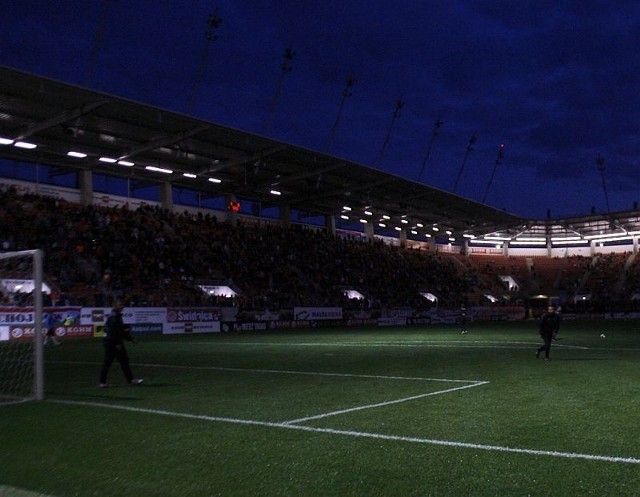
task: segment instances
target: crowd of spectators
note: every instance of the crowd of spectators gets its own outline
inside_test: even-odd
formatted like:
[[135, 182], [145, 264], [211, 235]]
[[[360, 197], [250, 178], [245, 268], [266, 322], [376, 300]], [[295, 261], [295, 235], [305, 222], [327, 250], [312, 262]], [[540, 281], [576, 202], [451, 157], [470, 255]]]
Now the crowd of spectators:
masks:
[[[214, 215], [172, 212], [158, 207], [147, 206], [136, 209], [85, 206], [39, 195], [20, 195], [11, 188], [0, 193], [0, 230], [3, 250], [9, 251], [43, 248], [45, 252], [45, 274], [59, 304], [107, 306], [115, 298], [126, 298], [132, 305], [155, 306], [230, 304], [252, 309], [279, 309], [297, 306], [341, 306], [354, 308], [415, 307], [430, 305], [429, 301], [420, 296], [420, 291], [437, 292], [443, 303], [457, 305], [469, 288], [466, 280], [460, 277], [451, 263], [440, 259], [435, 255], [388, 246], [379, 241], [363, 242], [358, 239], [333, 236], [324, 231], [295, 225], [282, 227], [273, 224], [233, 226], [226, 222], [219, 222]], [[231, 301], [207, 296], [198, 284], [227, 284], [240, 295]], [[346, 289], [356, 289], [366, 298], [357, 301], [345, 299]]]
[[[212, 214], [171, 211], [153, 206], [144, 206], [135, 210], [121, 207], [84, 206], [49, 197], [30, 194], [20, 195], [10, 187], [0, 192], [0, 241], [3, 252], [41, 248], [45, 251], [45, 279], [53, 290], [49, 299], [58, 304], [97, 306], [108, 306], [114, 298], [124, 298], [130, 306], [181, 306], [232, 305], [251, 310], [272, 310], [291, 309], [296, 306], [339, 306], [347, 309], [424, 308], [434, 305], [420, 293], [428, 292], [437, 296], [439, 305], [449, 307], [476, 304], [471, 299], [489, 284], [500, 293], [500, 272], [518, 266], [518, 280], [526, 279], [521, 264], [512, 258], [488, 259], [481, 263], [462, 262], [451, 255], [391, 246], [377, 240], [370, 241], [333, 235], [324, 230], [296, 225], [285, 227], [273, 223], [233, 225], [220, 221]], [[566, 272], [571, 284], [559, 278], [556, 285], [564, 291], [569, 287], [577, 293], [577, 280], [597, 282], [595, 290], [609, 285], [621, 270], [618, 257], [601, 257], [593, 279]], [[197, 285], [225, 284], [237, 292], [234, 298], [209, 296]], [[365, 297], [361, 300], [347, 299], [345, 290], [355, 289]], [[525, 298], [526, 282], [520, 281], [516, 297]]]

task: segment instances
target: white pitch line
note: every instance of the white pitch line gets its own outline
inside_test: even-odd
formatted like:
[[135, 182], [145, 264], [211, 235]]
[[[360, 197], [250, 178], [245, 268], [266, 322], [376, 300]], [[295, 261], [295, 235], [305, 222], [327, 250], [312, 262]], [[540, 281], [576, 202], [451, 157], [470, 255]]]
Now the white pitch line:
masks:
[[459, 387], [433, 392], [426, 393], [404, 398], [367, 405], [355, 407], [307, 417], [286, 421], [282, 423], [287, 425], [299, 423], [307, 421], [320, 419], [332, 416], [368, 409], [386, 406], [405, 402], [422, 398], [428, 397], [479, 386], [490, 383], [485, 381]]
[[[132, 366], [139, 367], [166, 368], [173, 369], [184, 369], [203, 370], [224, 371], [258, 373], [265, 373], [295, 375], [302, 375], [336, 377], [374, 379], [413, 381], [463, 383], [488, 383], [481, 380], [447, 379], [443, 378], [412, 377], [398, 376], [377, 375], [342, 373], [286, 370], [278, 370], [247, 368], [239, 368], [208, 366], [184, 365], [158, 364], [150, 363], [136, 363]], [[89, 364], [96, 365], [102, 363], [86, 361], [47, 361], [49, 362], [63, 364]]]
[[[257, 346], [262, 345], [270, 347], [354, 347], [362, 348], [379, 347], [414, 348], [481, 348], [504, 349], [513, 349], [520, 350], [539, 346], [540, 342], [510, 342], [463, 341], [433, 340], [435, 341], [386, 342], [375, 342], [359, 343], [355, 342], [313, 343], [298, 342], [282, 343], [246, 342], [241, 343], [231, 342], [221, 342], [212, 344], [218, 346], [222, 345], [233, 346]], [[585, 350], [589, 350], [591, 347], [572, 345], [567, 345], [554, 343], [554, 347], [559, 348]]]
[[530, 449], [523, 449], [510, 447], [431, 439], [414, 437], [398, 436], [374, 433], [311, 427], [307, 426], [219, 417], [174, 412], [168, 411], [91, 402], [56, 400], [48, 400], [48, 402], [63, 404], [115, 409], [131, 412], [162, 415], [171, 417], [246, 425], [288, 429], [316, 433], [322, 433], [362, 438], [453, 447], [489, 451], [554, 457], [618, 463], [640, 464], [640, 459], [629, 457], [606, 456], [567, 452]]

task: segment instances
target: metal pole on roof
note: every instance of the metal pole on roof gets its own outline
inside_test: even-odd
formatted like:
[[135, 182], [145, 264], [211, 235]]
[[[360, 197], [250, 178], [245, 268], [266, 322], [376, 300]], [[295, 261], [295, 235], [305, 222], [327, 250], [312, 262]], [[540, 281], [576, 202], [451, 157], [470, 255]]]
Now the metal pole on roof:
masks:
[[498, 151], [497, 158], [496, 158], [492, 172], [484, 194], [482, 199], [482, 203], [485, 203], [486, 198], [495, 175], [496, 170], [498, 165], [502, 164], [502, 161], [504, 157], [504, 144], [501, 144]]
[[194, 111], [196, 96], [198, 90], [204, 77], [208, 57], [209, 45], [220, 37], [213, 33], [221, 25], [222, 19], [215, 13], [210, 15], [207, 21], [208, 30], [205, 36], [205, 43], [202, 52], [198, 70], [187, 101], [187, 111], [190, 115]]
[[607, 212], [608, 215], [610, 212], [609, 201], [604, 172], [605, 172], [605, 165], [604, 167], [605, 159], [598, 153], [596, 160], [597, 168], [601, 175], [603, 189], [605, 196]]
[[390, 141], [390, 139], [395, 123], [400, 116], [400, 112], [403, 106], [404, 106], [404, 102], [401, 98], [397, 99], [395, 109], [393, 113], [392, 120], [389, 127], [380, 153], [377, 160], [375, 161], [375, 165], [378, 166], [382, 163], [387, 148]]
[[331, 153], [336, 132], [340, 122], [346, 100], [348, 97], [352, 96], [353, 92], [351, 90], [357, 80], [351, 75], [349, 75], [346, 81], [345, 87], [342, 93], [342, 97], [339, 108], [336, 120], [331, 130], [328, 142], [327, 153]]
[[453, 192], [455, 193], [457, 189], [458, 184], [462, 174], [465, 167], [466, 162], [470, 153], [473, 149], [473, 146], [477, 140], [476, 133], [474, 133], [469, 140], [464, 157], [462, 163], [461, 167], [456, 178], [453, 188]]
[[105, 26], [108, 14], [110, 0], [103, 0], [102, 12], [92, 47], [89, 58], [87, 70], [87, 86], [91, 86], [93, 82], [93, 73], [97, 57], [98, 50], [104, 36]]
[[290, 47], [285, 49], [283, 61], [281, 64], [281, 74], [278, 86], [272, 102], [267, 121], [265, 125], [264, 132], [266, 133], [270, 130], [277, 105], [279, 101], [284, 81], [286, 76], [292, 69], [290, 64], [296, 54]]
[[435, 122], [428, 147], [425, 154], [420, 172], [418, 176], [418, 182], [421, 178], [427, 163], [429, 160], [431, 153], [432, 147], [436, 137], [439, 136], [439, 132], [440, 128], [443, 123], [439, 116]]

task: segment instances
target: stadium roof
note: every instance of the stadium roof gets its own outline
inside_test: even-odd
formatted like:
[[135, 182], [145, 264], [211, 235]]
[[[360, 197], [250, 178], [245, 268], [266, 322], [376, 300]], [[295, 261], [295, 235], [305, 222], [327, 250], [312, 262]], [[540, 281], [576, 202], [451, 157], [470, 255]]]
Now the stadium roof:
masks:
[[[0, 66], [0, 158], [56, 166], [62, 171], [85, 170], [107, 175], [128, 178], [140, 185], [169, 183], [176, 187], [199, 191], [210, 197], [232, 197], [258, 203], [264, 208], [285, 205], [309, 215], [348, 215], [356, 223], [363, 219], [376, 221], [384, 215], [389, 225], [408, 225], [426, 230], [435, 225], [450, 229], [457, 237], [467, 234], [478, 236], [491, 235], [513, 239], [517, 237], [572, 236], [583, 237], [640, 230], [640, 212], [552, 221], [533, 221], [423, 184], [340, 158], [181, 114]], [[76, 152], [87, 156], [71, 156], [68, 152]], [[345, 205], [352, 210], [345, 213]]]

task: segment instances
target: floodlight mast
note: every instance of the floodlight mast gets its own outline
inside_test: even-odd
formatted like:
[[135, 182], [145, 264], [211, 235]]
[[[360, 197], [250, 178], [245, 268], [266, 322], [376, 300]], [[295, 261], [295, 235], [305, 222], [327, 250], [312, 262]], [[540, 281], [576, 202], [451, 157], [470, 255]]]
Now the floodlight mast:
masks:
[[333, 126], [330, 133], [327, 149], [327, 153], [331, 153], [336, 132], [340, 122], [346, 100], [349, 97], [353, 95], [352, 88], [356, 82], [356, 80], [353, 75], [349, 75], [346, 81], [344, 89], [342, 93], [342, 98], [340, 103], [338, 112], [337, 117]]
[[375, 161], [375, 165], [378, 166], [382, 163], [387, 148], [390, 141], [391, 136], [395, 123], [400, 116], [402, 107], [404, 106], [404, 102], [401, 96], [396, 102], [395, 108], [392, 116], [392, 120], [388, 129], [382, 148], [377, 160]]
[[461, 167], [456, 178], [453, 188], [453, 193], [456, 193], [458, 184], [466, 164], [466, 162], [471, 151], [473, 151], [473, 146], [477, 140], [476, 133], [474, 133], [469, 140], [464, 157], [462, 163]]
[[291, 62], [295, 56], [295, 53], [291, 47], [285, 49], [282, 63], [281, 64], [281, 75], [271, 106], [267, 121], [265, 125], [264, 132], [266, 133], [270, 130], [277, 105], [279, 101], [282, 89], [286, 75], [292, 71]]
[[93, 82], [93, 73], [98, 52], [98, 50], [104, 36], [104, 32], [108, 14], [110, 0], [104, 0], [100, 19], [90, 54], [87, 70], [87, 86], [91, 86]]
[[486, 198], [493, 181], [497, 167], [501, 164], [504, 158], [504, 144], [501, 144], [499, 148], [498, 152], [491, 175], [481, 202], [485, 203]]
[[605, 173], [605, 160], [602, 155], [598, 154], [596, 160], [597, 168], [601, 175], [602, 185], [605, 197], [607, 212], [607, 214], [610, 214], [610, 211], [608, 195], [605, 178], [604, 171]]
[[433, 131], [432, 132], [430, 141], [427, 148], [420, 172], [418, 176], [418, 181], [420, 181], [425, 168], [430, 158], [432, 147], [436, 137], [439, 136], [440, 127], [441, 127], [443, 123], [439, 116], [434, 123]]
[[192, 114], [194, 110], [197, 93], [205, 74], [209, 45], [213, 42], [217, 41], [218, 36], [214, 34], [215, 30], [219, 27], [222, 22], [222, 18], [218, 17], [217, 13], [215, 13], [210, 15], [207, 22], [208, 29], [205, 36], [205, 43], [202, 52], [198, 70], [187, 101], [187, 110], [189, 114]]

